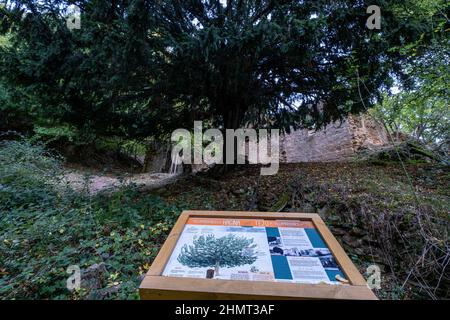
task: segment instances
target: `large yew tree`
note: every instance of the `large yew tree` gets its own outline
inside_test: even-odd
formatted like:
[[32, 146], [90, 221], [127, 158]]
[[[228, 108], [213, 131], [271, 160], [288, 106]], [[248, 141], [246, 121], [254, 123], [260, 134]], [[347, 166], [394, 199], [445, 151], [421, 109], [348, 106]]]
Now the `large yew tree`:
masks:
[[[33, 116], [50, 121], [67, 122], [100, 134], [111, 134], [127, 136], [157, 136], [179, 127], [192, 128], [194, 120], [205, 120], [210, 125], [222, 128], [236, 128], [250, 124], [255, 127], [268, 126], [288, 130], [292, 126], [320, 127], [351, 112], [358, 112], [376, 103], [382, 91], [391, 87], [394, 81], [408, 83], [402, 67], [411, 56], [403, 53], [401, 48], [420, 41], [416, 55], [425, 53], [430, 36], [442, 36], [440, 31], [435, 33], [435, 26], [447, 19], [444, 1], [399, 0], [395, 1], [325, 0], [163, 0], [20, 0], [8, 2], [1, 10], [2, 34], [7, 35], [9, 45], [1, 46], [0, 69], [4, 86], [24, 92], [23, 98], [32, 100]], [[81, 30], [67, 30], [64, 9], [70, 4], [76, 4], [81, 10]], [[366, 28], [368, 5], [378, 4], [381, 9], [381, 30]]]
[[[408, 80], [401, 67], [410, 57], [401, 53], [400, 48], [420, 40], [426, 43], [433, 31], [437, 21], [446, 20], [437, 2], [427, 2], [426, 11], [422, 1], [334, 1], [308, 0], [304, 1], [264, 0], [192, 1], [162, 1], [155, 5], [155, 17], [158, 21], [158, 30], [168, 40], [166, 54], [168, 63], [164, 65], [164, 75], [167, 81], [164, 92], [166, 98], [178, 102], [181, 110], [187, 110], [190, 117], [188, 124], [194, 120], [209, 119], [217, 126], [234, 129], [250, 123], [254, 126], [270, 126], [288, 130], [290, 126], [302, 125], [319, 127], [352, 112], [358, 112], [373, 105], [379, 99], [380, 91], [391, 87], [395, 79], [400, 82]], [[382, 21], [380, 30], [371, 30], [365, 26], [370, 14], [366, 13], [368, 6], [377, 3], [381, 9]]]

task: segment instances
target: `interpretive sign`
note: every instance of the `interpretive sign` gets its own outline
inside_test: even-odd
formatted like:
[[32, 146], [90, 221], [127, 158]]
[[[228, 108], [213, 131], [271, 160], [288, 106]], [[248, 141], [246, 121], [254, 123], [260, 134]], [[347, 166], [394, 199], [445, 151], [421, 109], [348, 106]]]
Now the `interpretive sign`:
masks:
[[319, 216], [315, 214], [287, 213], [186, 211], [182, 214], [141, 285], [141, 298], [160, 299], [257, 298], [322, 298], [375, 299], [374, 295], [366, 285], [363, 278], [334, 238]]

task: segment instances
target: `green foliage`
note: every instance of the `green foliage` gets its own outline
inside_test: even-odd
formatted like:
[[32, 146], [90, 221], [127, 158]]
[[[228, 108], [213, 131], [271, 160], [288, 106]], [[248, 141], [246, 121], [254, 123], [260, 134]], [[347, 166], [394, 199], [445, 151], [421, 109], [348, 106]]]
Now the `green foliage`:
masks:
[[5, 131], [12, 130], [24, 133], [30, 131], [33, 126], [33, 122], [37, 120], [34, 115], [35, 105], [25, 96], [20, 88], [11, 88], [0, 81], [0, 112], [1, 116], [0, 121], [0, 131]]
[[[34, 130], [38, 139], [47, 141], [64, 140], [78, 144], [98, 143], [100, 136], [108, 138], [99, 142], [115, 148], [116, 144], [132, 153], [143, 153], [142, 138], [165, 137], [175, 128], [192, 126], [192, 120], [207, 119], [209, 125], [221, 128], [235, 128], [249, 123], [255, 127], [272, 126], [287, 130], [292, 126], [320, 127], [351, 112], [357, 112], [379, 101], [381, 91], [398, 82], [402, 92], [394, 97], [386, 97], [377, 110], [395, 132], [399, 127], [423, 141], [444, 145], [449, 137], [448, 94], [448, 6], [441, 0], [379, 1], [383, 16], [381, 32], [365, 29], [369, 1], [276, 1], [262, 0], [228, 1], [225, 7], [221, 1], [85, 0], [75, 1], [82, 9], [82, 29], [69, 31], [66, 26], [64, 9], [72, 0], [15, 0], [0, 9], [0, 130]], [[140, 194], [131, 186], [109, 195], [86, 196], [60, 186], [60, 160], [44, 151], [44, 146], [23, 142], [3, 142], [0, 146], [0, 298], [82, 298], [91, 293], [83, 291], [70, 293], [65, 287], [69, 264], [85, 268], [95, 263], [105, 262], [109, 277], [108, 285], [121, 287], [112, 297], [135, 298], [139, 275], [146, 271], [180, 210], [155, 196]], [[181, 259], [193, 265], [231, 266], [232, 248], [249, 251], [234, 258], [243, 263], [251, 263], [253, 245], [244, 238], [196, 239], [210, 254], [209, 259], [195, 260], [196, 245], [185, 248]], [[415, 226], [411, 195], [405, 193], [398, 202], [394, 197], [395, 183], [391, 180], [371, 188], [361, 203], [372, 203], [373, 217], [396, 217], [395, 211], [401, 212], [401, 219]], [[226, 200], [223, 193], [199, 188], [186, 196], [185, 205], [198, 201], [205, 207], [229, 209], [241, 204]], [[423, 243], [410, 230], [408, 244], [421, 251]], [[434, 271], [429, 276], [438, 287], [444, 283]], [[439, 212], [448, 217], [447, 211], [442, 210], [448, 202], [446, 198], [439, 203]], [[372, 196], [386, 187], [379, 203]], [[371, 185], [367, 177], [360, 188]], [[221, 257], [214, 251], [220, 242]], [[270, 185], [285, 186], [285, 180]], [[431, 206], [429, 198], [424, 197], [423, 202]], [[350, 196], [342, 203], [351, 205]], [[448, 196], [443, 186], [438, 191]], [[364, 85], [358, 86], [357, 74]], [[240, 176], [239, 189], [245, 177]], [[426, 183], [423, 189], [434, 189]], [[442, 242], [433, 246], [440, 250]]]
[[56, 200], [57, 196], [55, 191], [52, 186], [51, 182], [55, 182], [56, 177], [60, 171], [59, 163], [59, 159], [50, 156], [45, 150], [43, 145], [31, 145], [29, 141], [18, 142], [14, 141], [7, 141], [0, 143], [0, 164], [0, 210], [8, 210], [19, 205], [25, 209], [30, 206], [45, 206]]
[[257, 258], [254, 251], [256, 244], [253, 244], [253, 239], [249, 239], [244, 237], [238, 237], [233, 234], [231, 234], [217, 238], [213, 235], [201, 236], [195, 239], [194, 240], [192, 245], [185, 244], [182, 248], [181, 252], [177, 259], [182, 264], [191, 267], [215, 267], [217, 276], [220, 267], [231, 267], [254, 263]]
[[63, 139], [70, 142], [75, 142], [78, 135], [77, 130], [72, 127], [68, 125], [60, 125], [48, 127], [38, 126], [40, 125], [35, 125], [34, 130], [34, 134], [35, 132], [34, 138], [48, 142]]
[[132, 156], [141, 155], [145, 155], [147, 147], [145, 141], [132, 139], [123, 139], [120, 137], [106, 137], [104, 138], [96, 139], [95, 143], [95, 147], [99, 150], [110, 151], [114, 151], [122, 153], [126, 155]]
[[78, 1], [77, 5], [83, 8], [82, 29], [71, 32], [66, 26], [65, 8], [74, 1], [53, 1], [12, 1], [0, 11], [0, 21], [3, 31], [9, 35], [9, 46], [0, 47], [0, 63], [2, 71], [12, 73], [1, 76], [10, 91], [21, 92], [23, 101], [30, 97], [31, 105], [37, 105], [36, 114], [38, 120], [44, 119], [55, 125], [59, 123], [68, 123], [76, 127], [82, 134], [87, 132], [93, 135], [131, 135], [136, 136], [149, 135], [158, 123], [143, 119], [143, 111], [151, 115], [151, 110], [143, 110], [147, 105], [148, 97], [143, 96], [153, 78], [154, 62], [157, 58], [158, 45], [152, 36], [149, 19], [150, 13], [144, 1], [119, 1], [115, 5], [107, 1]]
[[[418, 41], [406, 47], [399, 49], [404, 54], [410, 56], [408, 63], [403, 67], [410, 76], [412, 81], [410, 88], [401, 87], [398, 93], [391, 95], [384, 95], [382, 103], [378, 104], [372, 111], [376, 117], [383, 119], [392, 133], [404, 132], [439, 151], [448, 152], [450, 145], [450, 118], [449, 99], [450, 91], [448, 85], [450, 81], [450, 48], [448, 39], [437, 37], [433, 38], [430, 45], [424, 47], [422, 35]], [[440, 23], [435, 29], [435, 33], [448, 33], [449, 29], [445, 30], [445, 24]], [[420, 51], [426, 52], [420, 56], [416, 54]]]
[[[68, 123], [80, 130], [95, 135], [134, 137], [163, 136], [180, 127], [192, 127], [192, 120], [211, 119], [214, 127], [235, 128], [251, 123], [254, 127], [271, 126], [287, 130], [294, 126], [320, 127], [351, 112], [358, 112], [376, 103], [381, 88], [390, 87], [394, 79], [407, 80], [408, 76], [402, 67], [412, 54], [420, 58], [425, 50], [418, 50], [408, 55], [401, 50], [415, 44], [420, 37], [422, 48], [430, 42], [434, 24], [446, 24], [444, 2], [406, 0], [391, 2], [381, 1], [383, 16], [383, 32], [366, 29], [368, 1], [288, 1], [254, 0], [221, 2], [208, 0], [182, 1], [122, 0], [118, 1], [84, 0], [75, 2], [81, 9], [82, 30], [67, 30], [64, 9], [74, 1], [33, 0], [29, 1], [10, 1], [0, 12], [2, 33], [8, 36], [8, 46], [0, 46], [0, 69], [3, 81], [9, 90], [20, 93], [39, 119], [51, 119], [53, 124]], [[365, 90], [361, 97], [356, 79], [357, 73], [364, 84]]]
[[[415, 41], [421, 33], [425, 33], [424, 43], [433, 31], [431, 16], [443, 21], [436, 9], [427, 11], [426, 15], [422, 14], [423, 8], [418, 1], [381, 2], [384, 20], [382, 34], [365, 29], [366, 9], [371, 3], [364, 1], [255, 1], [229, 2], [224, 6], [214, 1], [168, 2], [159, 8], [158, 14], [170, 21], [179, 21], [180, 26], [166, 25], [163, 29], [169, 36], [171, 50], [165, 54], [170, 62], [167, 66], [168, 89], [165, 97], [182, 104], [177, 110], [181, 123], [189, 124], [195, 116], [205, 118], [214, 116], [215, 127], [236, 128], [249, 123], [256, 127], [269, 125], [289, 131], [291, 126], [320, 127], [351, 112], [358, 112], [374, 104], [378, 97], [378, 89], [390, 86], [395, 78], [403, 80], [407, 78], [401, 65], [409, 58], [393, 48], [401, 47]], [[364, 94], [360, 95], [356, 78], [358, 73], [365, 86]]]
[[112, 294], [106, 298], [137, 298], [137, 288], [140, 282], [139, 276], [146, 272], [179, 213], [179, 209], [168, 205], [158, 197], [140, 194], [131, 186], [110, 195], [102, 194], [92, 197], [84, 196], [63, 187], [56, 188], [52, 182], [60, 171], [58, 162], [48, 155], [41, 146], [32, 145], [27, 142], [9, 142], [0, 147], [0, 298], [7, 299], [79, 299], [93, 293], [86, 290], [71, 293], [66, 288], [66, 281], [69, 276], [65, 270], [71, 265], [77, 265], [84, 269], [95, 263], [105, 262], [108, 273], [105, 286], [119, 286], [119, 291]]
[[429, 145], [437, 145], [443, 147], [449, 143], [450, 135], [450, 115], [447, 97], [437, 95], [429, 96], [429, 87], [423, 87], [413, 93], [399, 93], [391, 97], [386, 96], [384, 102], [376, 107], [373, 111], [376, 117], [383, 119], [392, 133], [398, 133], [402, 132], [408, 134], [412, 137]]

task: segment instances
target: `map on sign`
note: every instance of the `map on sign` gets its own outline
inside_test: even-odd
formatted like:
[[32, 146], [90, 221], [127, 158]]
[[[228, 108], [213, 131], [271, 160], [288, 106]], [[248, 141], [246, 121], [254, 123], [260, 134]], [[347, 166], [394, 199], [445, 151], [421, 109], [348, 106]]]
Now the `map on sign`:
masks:
[[332, 254], [311, 221], [248, 219], [211, 218], [189, 218], [164, 270], [163, 276], [235, 280], [291, 282], [316, 284], [320, 283], [339, 284], [337, 278], [345, 279], [344, 275]]

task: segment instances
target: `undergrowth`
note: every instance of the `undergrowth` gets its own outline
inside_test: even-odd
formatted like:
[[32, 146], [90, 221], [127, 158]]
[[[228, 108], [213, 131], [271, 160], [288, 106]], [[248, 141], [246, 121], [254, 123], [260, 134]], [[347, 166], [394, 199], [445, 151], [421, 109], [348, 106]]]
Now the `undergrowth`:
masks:
[[449, 182], [449, 167], [444, 165], [423, 163], [405, 165], [407, 173], [398, 162], [387, 162], [375, 165], [368, 161], [357, 162], [282, 164], [277, 175], [266, 177], [259, 177], [259, 168], [248, 166], [217, 180], [194, 177], [161, 193], [167, 200], [176, 204], [189, 202], [191, 209], [274, 211], [285, 211], [318, 213], [323, 219], [363, 275], [368, 279], [367, 266], [376, 265], [381, 268], [381, 288], [374, 291], [380, 299], [442, 299], [450, 297], [449, 263], [450, 259], [450, 221], [448, 208], [450, 203]]
[[[24, 141], [11, 141], [0, 144], [0, 299], [80, 299], [88, 297], [138, 299], [137, 290], [141, 275], [145, 273], [180, 212], [176, 206], [166, 204], [160, 197], [148, 195], [143, 196], [132, 186], [121, 189], [111, 195], [101, 194], [94, 196], [74, 192], [69, 188], [55, 187], [54, 179], [58, 179], [62, 169], [60, 161], [46, 152], [44, 147]], [[94, 264], [104, 263], [107, 271], [106, 278], [101, 292], [97, 294], [88, 289], [69, 292], [66, 286], [68, 277], [67, 268], [74, 265], [83, 270]]]
[[[282, 165], [277, 175], [263, 178], [259, 177], [259, 168], [251, 166], [217, 180], [192, 176], [177, 183], [149, 194], [130, 186], [109, 194], [100, 194], [93, 196], [62, 187], [58, 180], [62, 171], [60, 159], [47, 153], [44, 147], [24, 141], [3, 142], [0, 146], [0, 299], [62, 299], [105, 298], [136, 299], [141, 276], [146, 272], [182, 209], [241, 210], [267, 211], [276, 206], [285, 211], [319, 212], [362, 274], [371, 263], [380, 266], [382, 273], [381, 289], [375, 292], [381, 299], [449, 298], [448, 264], [450, 260], [449, 245], [449, 215], [448, 168], [426, 164], [407, 164], [408, 179], [399, 164], [374, 165], [368, 162], [331, 164], [312, 164]], [[100, 290], [83, 289], [71, 292], [65, 287], [68, 278], [67, 267], [75, 265], [85, 271], [89, 266], [102, 263], [106, 266], [106, 274]]]

